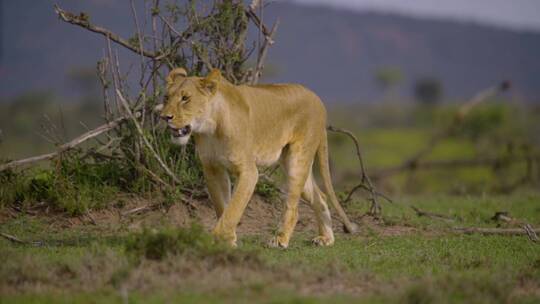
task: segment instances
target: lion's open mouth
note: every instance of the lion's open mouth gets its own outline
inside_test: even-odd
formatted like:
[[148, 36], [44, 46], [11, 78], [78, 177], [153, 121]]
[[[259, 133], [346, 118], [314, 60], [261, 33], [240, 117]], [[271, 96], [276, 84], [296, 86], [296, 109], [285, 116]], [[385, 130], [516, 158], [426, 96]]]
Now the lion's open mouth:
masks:
[[191, 127], [190, 125], [186, 125], [185, 127], [178, 129], [179, 128], [169, 127], [173, 137], [183, 137], [188, 136], [191, 132]]

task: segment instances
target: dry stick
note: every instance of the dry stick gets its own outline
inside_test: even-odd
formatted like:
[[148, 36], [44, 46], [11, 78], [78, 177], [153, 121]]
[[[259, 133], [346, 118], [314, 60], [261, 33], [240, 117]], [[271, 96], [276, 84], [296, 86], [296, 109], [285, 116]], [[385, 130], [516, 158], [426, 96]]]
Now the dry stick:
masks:
[[164, 23], [180, 40], [179, 42], [182, 43], [184, 42], [192, 36], [193, 32], [192, 27], [190, 27], [185, 31], [182, 33], [181, 33], [177, 30], [175, 28], [166, 18], [160, 15], [159, 16], [159, 17]]
[[500, 85], [492, 87], [480, 92], [466, 103], [460, 107], [452, 123], [444, 129], [434, 134], [430, 139], [425, 147], [418, 151], [418, 152], [398, 166], [385, 169], [379, 171], [379, 174], [375, 174], [376, 178], [386, 178], [405, 170], [410, 169], [414, 169], [419, 165], [419, 160], [432, 151], [436, 145], [446, 138], [451, 135], [454, 130], [462, 124], [463, 120], [474, 107], [487, 100], [487, 99], [507, 90], [511, 87], [509, 81], [503, 81]]
[[122, 213], [121, 212], [121, 216], [125, 216], [136, 213], [148, 210], [151, 210], [155, 208], [157, 206], [155, 205], [145, 205], [143, 206], [137, 207], [135, 208]]
[[14, 236], [4, 233], [0, 233], [0, 237], [1, 236], [12, 242], [21, 244], [25, 244], [28, 243]]
[[[158, 52], [157, 24], [157, 15], [159, 11], [159, 0], [154, 0], [154, 6], [152, 10], [151, 8], [152, 13], [151, 17], [153, 40], [152, 38], [153, 46], [153, 51]], [[152, 72], [150, 76], [152, 80], [152, 97], [157, 98], [159, 94], [158, 83], [158, 70], [161, 63], [154, 60], [152, 60]], [[146, 98], [143, 102], [143, 108], [146, 108], [147, 101]], [[144, 118], [144, 114], [142, 121], [144, 127], [145, 116]], [[152, 132], [155, 132], [154, 127], [152, 124]], [[161, 37], [164, 38], [164, 36]], [[152, 119], [152, 117], [149, 118]]]
[[[467, 227], [457, 227], [452, 230], [455, 232], [467, 234], [473, 234], [496, 235], [519, 235], [528, 234], [526, 228], [518, 229], [520, 228], [505, 228], [507, 229], [499, 228], [489, 228]], [[540, 229], [529, 229], [535, 233], [540, 233]]]
[[256, 84], [262, 74], [262, 71], [264, 67], [264, 64], [269, 46], [273, 44], [274, 43], [272, 39], [276, 31], [280, 21], [279, 22], [279, 18], [274, 24], [270, 33], [269, 32], [269, 36], [265, 36], [265, 39], [260, 50], [259, 49], [259, 54], [256, 66], [251, 83], [252, 84]]
[[141, 87], [143, 87], [144, 81], [144, 76], [146, 69], [144, 58], [143, 49], [143, 34], [140, 28], [139, 22], [134, 2], [133, 0], [130, 0], [131, 9], [134, 20], [136, 26], [138, 41], [139, 48], [140, 62], [140, 66], [141, 74], [139, 82]]
[[[352, 198], [352, 197], [357, 191], [361, 189], [369, 192], [370, 190], [369, 186], [363, 183], [360, 183], [352, 188], [349, 192], [346, 197], [343, 201], [343, 204], [347, 204]], [[379, 192], [375, 191], [375, 194], [380, 197], [391, 203], [393, 203], [393, 200], [384, 194]]]
[[445, 221], [449, 222], [453, 222], [456, 220], [455, 219], [449, 216], [444, 215], [421, 210], [414, 206], [410, 205], [409, 207], [415, 211], [417, 216], [422, 217], [422, 216], [427, 217], [432, 219], [436, 219]]
[[110, 105], [108, 93], [108, 89], [109, 85], [107, 79], [106, 74], [108, 62], [106, 58], [102, 60], [98, 61], [97, 66], [98, 77], [100, 81], [102, 88], [103, 100], [105, 116], [105, 121], [109, 121], [112, 114], [110, 107]]
[[256, 28], [260, 28], [262, 32], [265, 37], [271, 44], [274, 42], [272, 36], [270, 35], [271, 31], [268, 30], [266, 26], [262, 23], [259, 17], [256, 13], [255, 11], [256, 7], [253, 8], [249, 7], [245, 10], [247, 17], [258, 27]]
[[327, 129], [328, 131], [340, 133], [347, 135], [353, 142], [355, 146], [357, 157], [359, 161], [361, 169], [361, 181], [359, 185], [353, 188], [347, 196], [347, 200], [349, 200], [354, 192], [359, 189], [363, 189], [367, 191], [370, 195], [369, 200], [371, 203], [369, 214], [373, 216], [380, 216], [381, 212], [381, 207], [376, 197], [380, 196], [391, 202], [393, 201], [386, 196], [379, 194], [373, 185], [369, 176], [367, 173], [361, 152], [360, 148], [359, 143], [355, 135], [351, 132], [347, 130], [336, 128], [332, 126], [328, 126]]
[[31, 157], [10, 162], [0, 165], [0, 172], [9, 169], [25, 165], [28, 165], [37, 162], [51, 159], [60, 154], [74, 148], [90, 139], [98, 136], [106, 132], [115, 128], [127, 119], [126, 117], [119, 117], [112, 121], [98, 127], [83, 134], [67, 143], [63, 144], [58, 147], [57, 151], [41, 155]]
[[535, 242], [539, 242], [540, 240], [535, 230], [530, 224], [525, 224], [523, 227], [523, 228], [531, 241]]
[[[112, 54], [111, 40], [109, 36], [106, 36], [107, 45], [109, 61], [110, 71], [113, 81], [113, 87], [115, 91], [119, 89], [119, 81], [121, 81], [117, 78], [121, 77], [115, 73], [115, 68], [113, 53]], [[116, 94], [114, 94], [115, 102], [117, 113], [122, 114], [121, 107]]]
[[[140, 58], [140, 75], [139, 84], [141, 88], [140, 95], [139, 95], [142, 99], [143, 104], [142, 108], [142, 112], [141, 123], [144, 127], [145, 116], [146, 90], [144, 86], [144, 78], [146, 71], [146, 67], [143, 52], [142, 54], [143, 46], [143, 36], [142, 32], [140, 28], [135, 5], [133, 0], [130, 0], [130, 4], [137, 32], [138, 41], [140, 53], [139, 52]], [[143, 143], [139, 140], [139, 146], [135, 148], [137, 149], [136, 156], [137, 162], [140, 162], [140, 155], [139, 150]], [[117, 62], [118, 64], [118, 57]]]
[[93, 25], [88, 21], [88, 17], [82, 14], [78, 15], [72, 13], [61, 9], [58, 5], [54, 5], [55, 12], [60, 18], [62, 20], [68, 23], [82, 27], [88, 30], [109, 37], [113, 41], [122, 46], [136, 53], [142, 53], [146, 57], [148, 57], [157, 60], [161, 59], [167, 55], [165, 54], [158, 54], [144, 50], [144, 49], [133, 46], [130, 42], [120, 37], [116, 34], [107, 29], [97, 26]]

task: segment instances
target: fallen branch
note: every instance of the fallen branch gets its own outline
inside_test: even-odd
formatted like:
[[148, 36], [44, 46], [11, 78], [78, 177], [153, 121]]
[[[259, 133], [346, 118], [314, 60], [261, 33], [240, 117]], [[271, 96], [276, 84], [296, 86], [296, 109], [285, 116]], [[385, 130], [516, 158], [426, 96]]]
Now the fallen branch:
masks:
[[530, 224], [527, 224], [523, 226], [523, 228], [531, 241], [535, 242], [539, 242], [540, 241], [539, 237], [538, 237], [536, 232]]
[[421, 210], [416, 207], [411, 205], [410, 208], [414, 210], [415, 211], [417, 216], [422, 217], [427, 217], [433, 219], [441, 220], [449, 222], [453, 222], [456, 220], [455, 219], [449, 216], [444, 215]]
[[[457, 227], [453, 229], [456, 233], [472, 234], [495, 235], [521, 235], [528, 234], [525, 228], [489, 228], [467, 227], [468, 228], [462, 227]], [[540, 233], [540, 229], [529, 229], [535, 233]]]
[[122, 213], [121, 212], [121, 216], [125, 216], [138, 213], [145, 211], [148, 211], [153, 210], [159, 207], [158, 203], [153, 205], [146, 205], [134, 208]]
[[12, 242], [22, 244], [26, 244], [28, 243], [16, 237], [5, 233], [0, 233], [0, 237], [1, 236]]
[[59, 146], [57, 151], [45, 154], [23, 159], [13, 161], [0, 165], [0, 172], [9, 169], [22, 166], [31, 164], [37, 162], [51, 159], [62, 153], [74, 148], [90, 139], [94, 138], [118, 126], [118, 125], [126, 120], [126, 117], [120, 117], [96, 128], [85, 133], [74, 139], [69, 142]]

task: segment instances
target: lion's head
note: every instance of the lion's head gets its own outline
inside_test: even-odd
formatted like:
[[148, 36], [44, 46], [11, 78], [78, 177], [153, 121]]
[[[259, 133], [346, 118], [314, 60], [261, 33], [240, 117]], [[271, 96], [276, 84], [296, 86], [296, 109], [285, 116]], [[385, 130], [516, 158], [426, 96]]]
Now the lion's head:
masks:
[[200, 132], [209, 113], [211, 100], [217, 92], [218, 82], [221, 76], [219, 70], [213, 70], [206, 78], [196, 77], [188, 77], [185, 69], [178, 68], [171, 71], [166, 80], [167, 84], [167, 93], [161, 114], [161, 118], [166, 121], [173, 137], [173, 142], [183, 145], [187, 143], [192, 132]]

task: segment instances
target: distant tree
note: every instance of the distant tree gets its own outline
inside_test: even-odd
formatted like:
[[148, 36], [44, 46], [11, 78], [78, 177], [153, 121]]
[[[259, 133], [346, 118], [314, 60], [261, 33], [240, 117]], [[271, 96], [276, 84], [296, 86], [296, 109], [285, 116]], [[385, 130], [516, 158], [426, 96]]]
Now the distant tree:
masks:
[[376, 70], [375, 75], [375, 80], [377, 84], [381, 89], [384, 95], [385, 100], [389, 99], [391, 95], [393, 95], [395, 89], [404, 79], [403, 73], [399, 67], [388, 66], [382, 67]]
[[437, 78], [431, 77], [426, 77], [417, 80], [414, 86], [414, 93], [416, 98], [419, 103], [429, 105], [435, 104], [439, 102], [442, 98], [443, 94], [443, 90], [442, 83]]

